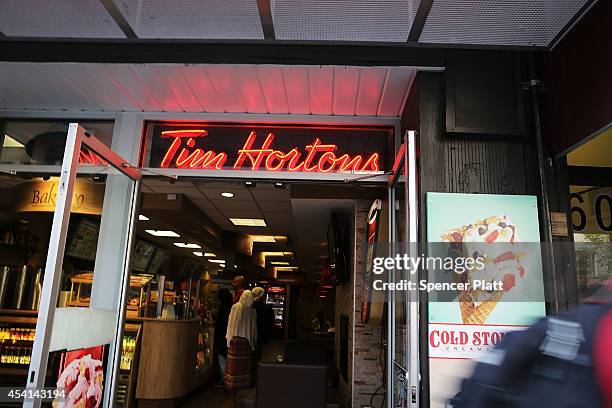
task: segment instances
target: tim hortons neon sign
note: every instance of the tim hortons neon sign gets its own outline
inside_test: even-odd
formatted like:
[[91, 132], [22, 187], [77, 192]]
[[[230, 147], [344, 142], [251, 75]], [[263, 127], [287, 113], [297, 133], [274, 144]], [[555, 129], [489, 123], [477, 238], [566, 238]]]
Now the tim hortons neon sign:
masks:
[[[318, 138], [300, 150], [296, 146], [287, 151], [276, 150], [272, 147], [275, 137], [273, 133], [269, 131], [259, 148], [256, 144], [258, 137], [256, 131], [251, 131], [241, 149], [237, 150], [237, 157], [231, 168], [237, 170], [241, 169], [258, 170], [300, 172], [379, 172], [380, 153], [373, 153], [366, 157], [359, 155], [337, 154], [338, 146], [333, 144], [325, 144]], [[183, 169], [215, 169], [220, 170], [226, 166], [229, 155], [225, 152], [217, 152], [196, 147], [196, 139], [208, 136], [208, 131], [203, 129], [189, 129], [185, 130], [168, 130], [160, 132], [164, 138], [172, 138], [172, 142], [165, 153], [159, 167], [166, 168], [172, 167]]]

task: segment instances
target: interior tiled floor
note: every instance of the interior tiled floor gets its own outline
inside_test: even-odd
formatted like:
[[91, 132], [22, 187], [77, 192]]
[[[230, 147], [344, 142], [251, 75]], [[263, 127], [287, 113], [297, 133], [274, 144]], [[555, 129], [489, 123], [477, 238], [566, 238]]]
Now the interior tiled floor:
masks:
[[216, 388], [211, 385], [207, 385], [195, 391], [182, 402], [181, 407], [186, 408], [233, 408], [233, 397], [223, 389]]

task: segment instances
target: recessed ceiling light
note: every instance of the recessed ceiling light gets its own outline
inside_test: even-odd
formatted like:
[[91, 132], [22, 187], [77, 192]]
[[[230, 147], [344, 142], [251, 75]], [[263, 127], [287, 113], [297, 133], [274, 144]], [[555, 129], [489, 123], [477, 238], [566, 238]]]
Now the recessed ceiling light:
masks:
[[264, 219], [242, 218], [230, 218], [230, 221], [236, 226], [254, 226], [252, 227], [261, 226], [265, 227], [267, 226]]
[[193, 254], [199, 257], [202, 257], [203, 255], [204, 254], [200, 251], [194, 251]]
[[234, 196], [234, 193], [230, 192], [221, 192], [221, 195], [222, 197], [231, 198]]
[[245, 181], [245, 186], [248, 188], [252, 188], [256, 187], [256, 183], [252, 181]]
[[158, 237], [179, 237], [181, 236], [177, 233], [173, 231], [169, 230], [156, 230], [148, 229], [144, 231], [151, 235]]
[[299, 270], [299, 267], [295, 266], [282, 266], [274, 268], [278, 271], [292, 271]]
[[274, 185], [275, 188], [284, 189], [286, 185], [284, 184], [286, 183], [279, 182], [275, 182]]
[[149, 221], [149, 218], [144, 215], [140, 214], [139, 216], [139, 220], [142, 221]]
[[270, 263], [272, 264], [270, 265], [280, 265], [289, 266], [289, 262], [283, 261], [274, 261]]
[[210, 259], [209, 262], [214, 263], [221, 264], [225, 264], [225, 260], [215, 259]]
[[189, 243], [175, 242], [174, 245], [180, 248], [196, 249], [200, 249], [202, 247], [198, 244], [194, 243]]
[[249, 237], [254, 241], [252, 242], [270, 243], [274, 243], [280, 241], [286, 240], [286, 236], [264, 235], [249, 235]]
[[211, 252], [208, 252], [204, 253], [204, 256], [207, 257], [216, 257], [216, 254], [215, 254]]
[[272, 251], [271, 251], [262, 251], [261, 254], [265, 257], [276, 257], [293, 256], [293, 252]]

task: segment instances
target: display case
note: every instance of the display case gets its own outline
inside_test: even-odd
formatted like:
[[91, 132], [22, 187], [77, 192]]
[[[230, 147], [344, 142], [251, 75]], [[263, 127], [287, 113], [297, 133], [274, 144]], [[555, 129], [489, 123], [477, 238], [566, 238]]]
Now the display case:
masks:
[[27, 376], [35, 333], [36, 321], [36, 311], [0, 309], [0, 385], [12, 385], [16, 384], [16, 377], [22, 378], [24, 383]]
[[141, 330], [142, 326], [140, 323], [130, 322], [126, 322], [123, 337], [116, 397], [114, 406], [119, 408], [135, 406], [135, 389], [138, 372], [138, 363], [140, 347]]
[[[150, 283], [153, 277], [152, 275], [146, 275], [131, 275], [128, 293], [127, 316], [132, 317], [143, 316], [150, 298], [148, 294], [151, 289]], [[90, 303], [91, 291], [94, 273], [90, 272], [79, 272], [70, 278], [71, 285], [66, 304], [66, 306], [73, 307], [88, 307]]]
[[150, 298], [149, 294], [151, 290], [151, 281], [153, 277], [152, 275], [141, 275], [132, 275], [130, 278], [130, 285], [128, 289], [127, 317], [144, 317], [144, 312], [148, 307], [147, 303]]

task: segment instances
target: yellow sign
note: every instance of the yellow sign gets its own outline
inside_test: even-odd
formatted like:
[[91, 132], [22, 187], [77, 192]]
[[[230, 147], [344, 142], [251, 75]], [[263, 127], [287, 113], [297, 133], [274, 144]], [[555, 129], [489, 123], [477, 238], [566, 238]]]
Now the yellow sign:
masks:
[[[15, 210], [18, 212], [55, 212], [57, 192], [59, 183], [59, 177], [53, 177], [48, 180], [39, 180], [23, 183], [16, 187], [16, 206]], [[75, 213], [95, 215], [100, 215], [102, 211], [102, 207], [104, 196], [104, 184], [99, 184], [83, 179], [75, 179], [71, 212]]]
[[572, 186], [571, 201], [572, 220], [574, 232], [580, 233], [599, 234], [612, 234], [612, 220], [611, 216], [612, 204], [612, 188], [608, 187], [598, 188], [590, 188], [586, 187]]

